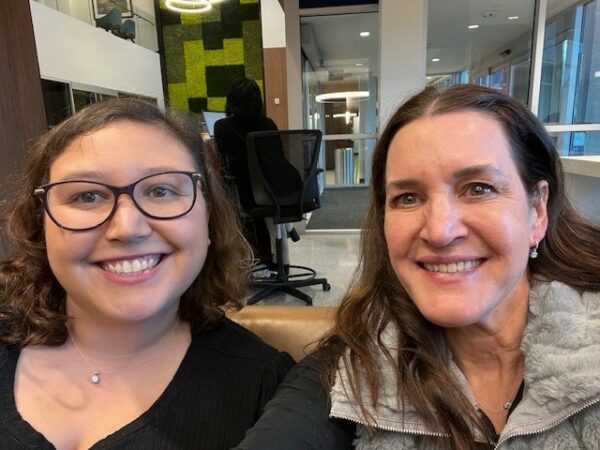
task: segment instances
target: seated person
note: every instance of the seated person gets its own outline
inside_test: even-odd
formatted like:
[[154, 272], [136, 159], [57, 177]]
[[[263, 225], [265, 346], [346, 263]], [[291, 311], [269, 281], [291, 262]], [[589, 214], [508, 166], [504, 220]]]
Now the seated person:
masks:
[[[248, 167], [246, 137], [249, 132], [277, 130], [276, 124], [265, 115], [262, 94], [258, 85], [254, 80], [243, 78], [235, 81], [227, 96], [226, 107], [226, 118], [218, 120], [214, 126], [214, 135], [224, 170], [233, 180], [241, 207], [255, 205]], [[301, 188], [300, 176], [284, 157], [281, 145], [274, 141], [269, 157], [260, 160], [262, 170], [267, 176], [268, 182], [276, 192], [293, 192]], [[275, 228], [271, 220], [245, 218], [244, 223], [244, 234], [254, 250], [256, 258], [269, 265], [274, 262], [273, 254], [275, 235]], [[283, 240], [284, 264], [289, 264], [287, 241]]]
[[246, 290], [248, 249], [239, 234], [237, 214], [220, 182], [219, 170], [206, 161], [196, 132], [148, 103], [130, 98], [92, 104], [43, 136], [28, 156], [27, 168], [19, 194], [8, 214], [8, 230], [17, 251], [0, 265], [0, 447], [4, 450], [33, 448], [188, 449], [226, 450], [236, 445], [259, 416], [293, 361], [223, 315], [226, 308], [240, 308]]
[[600, 449], [600, 228], [581, 217], [566, 199], [560, 157], [542, 124], [522, 103], [493, 89], [463, 84], [443, 91], [428, 87], [395, 111], [380, 138], [373, 156], [371, 202], [361, 239], [363, 254], [356, 278], [343, 298], [330, 336], [321, 343], [320, 350], [290, 371], [262, 417], [237, 449], [251, 450], [384, 449]]

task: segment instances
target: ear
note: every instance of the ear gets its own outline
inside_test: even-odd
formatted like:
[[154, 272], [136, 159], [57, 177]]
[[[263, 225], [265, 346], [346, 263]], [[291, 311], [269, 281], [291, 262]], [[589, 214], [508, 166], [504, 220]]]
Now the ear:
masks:
[[544, 238], [548, 225], [547, 204], [549, 192], [548, 183], [546, 180], [542, 180], [537, 183], [536, 191], [532, 200], [532, 215], [530, 245], [532, 247], [539, 243]]

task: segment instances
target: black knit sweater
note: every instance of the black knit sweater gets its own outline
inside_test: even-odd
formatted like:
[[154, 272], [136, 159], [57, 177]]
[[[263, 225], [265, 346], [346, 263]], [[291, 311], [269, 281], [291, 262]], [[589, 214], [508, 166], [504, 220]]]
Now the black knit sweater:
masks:
[[[241, 441], [247, 429], [253, 425], [260, 415], [266, 402], [271, 398], [280, 382], [293, 364], [292, 358], [268, 346], [250, 332], [225, 318], [216, 328], [194, 335], [190, 346], [176, 374], [164, 392], [146, 412], [132, 422], [98, 442], [91, 448], [95, 450], [104, 449], [196, 449], [218, 450], [232, 448]], [[0, 446], [1, 450], [44, 449], [54, 449], [53, 445], [21, 418], [16, 408], [13, 389], [15, 372], [20, 350], [0, 345]]]

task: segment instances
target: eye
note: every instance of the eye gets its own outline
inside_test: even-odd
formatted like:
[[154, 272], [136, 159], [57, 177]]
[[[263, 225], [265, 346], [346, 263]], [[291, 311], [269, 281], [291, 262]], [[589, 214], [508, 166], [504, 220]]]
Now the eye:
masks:
[[391, 201], [392, 205], [398, 207], [404, 207], [416, 205], [418, 201], [418, 196], [414, 193], [404, 193], [393, 197]]
[[97, 203], [105, 198], [102, 194], [92, 191], [85, 191], [87, 192], [82, 192], [75, 195], [72, 201], [75, 203], [79, 203], [90, 204]]
[[162, 185], [158, 186], [154, 186], [148, 189], [145, 195], [152, 198], [159, 199], [166, 199], [180, 194], [175, 188]]
[[472, 183], [467, 186], [467, 195], [475, 197], [480, 197], [488, 195], [497, 192], [494, 187], [486, 183]]

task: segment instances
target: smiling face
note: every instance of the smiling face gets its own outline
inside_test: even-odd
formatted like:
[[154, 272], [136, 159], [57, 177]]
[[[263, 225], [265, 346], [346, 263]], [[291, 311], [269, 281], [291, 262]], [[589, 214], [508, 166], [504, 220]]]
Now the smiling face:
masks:
[[[188, 214], [172, 220], [150, 219], [142, 214], [127, 195], [120, 195], [116, 212], [108, 222], [97, 228], [86, 231], [71, 231], [60, 229], [46, 214], [44, 223], [48, 260], [55, 276], [66, 292], [67, 312], [70, 317], [92, 321], [110, 323], [152, 322], [177, 311], [179, 298], [191, 284], [203, 267], [209, 245], [207, 207], [199, 188], [196, 202]], [[118, 121], [99, 130], [76, 138], [50, 166], [50, 183], [71, 179], [94, 181], [116, 186], [124, 186], [146, 176], [163, 171], [184, 171], [195, 172], [199, 169], [189, 150], [173, 136], [159, 127], [130, 121]]]
[[421, 313], [431, 322], [444, 327], [460, 327], [477, 324], [493, 327], [505, 322], [517, 305], [527, 301], [529, 288], [527, 269], [529, 249], [543, 238], [547, 223], [546, 213], [547, 185], [544, 181], [538, 184], [540, 195], [530, 200], [519, 176], [505, 132], [497, 121], [485, 113], [470, 111], [460, 111], [420, 118], [401, 128], [394, 137], [389, 147], [386, 166], [386, 197], [384, 229], [391, 264], [399, 280]]

